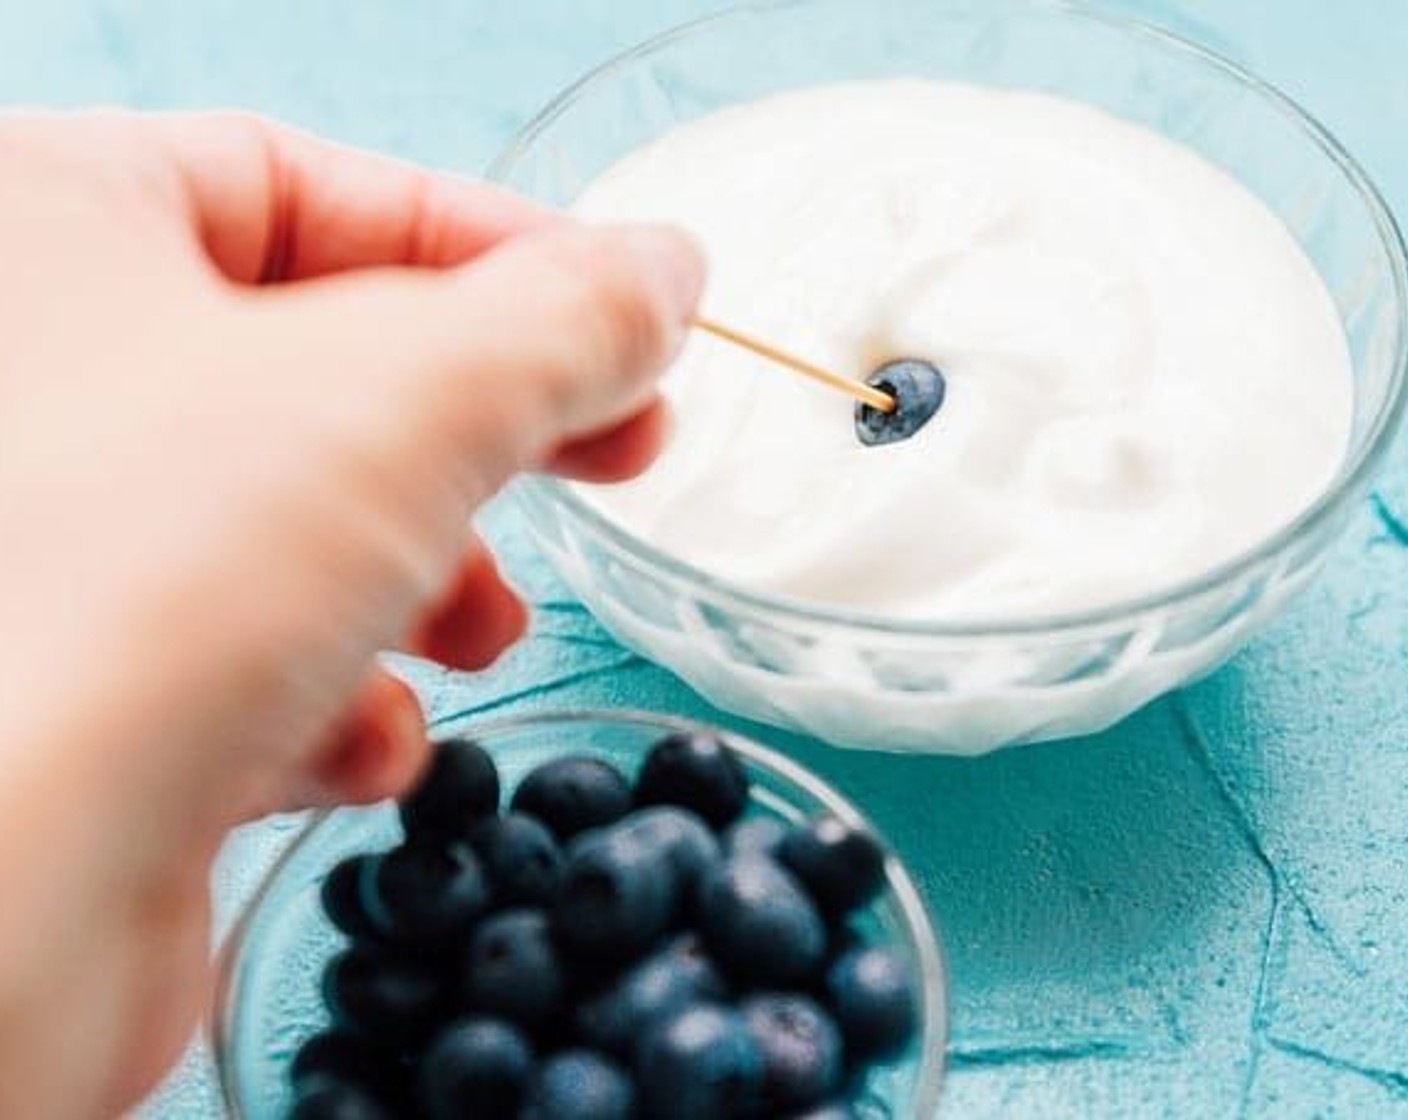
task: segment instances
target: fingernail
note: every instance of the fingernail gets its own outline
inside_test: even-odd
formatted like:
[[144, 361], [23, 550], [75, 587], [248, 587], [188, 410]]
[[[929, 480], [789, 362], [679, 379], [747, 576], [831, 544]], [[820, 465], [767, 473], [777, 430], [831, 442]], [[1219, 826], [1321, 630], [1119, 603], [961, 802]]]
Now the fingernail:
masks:
[[657, 279], [682, 318], [693, 315], [703, 289], [707, 268], [703, 253], [696, 241], [685, 232], [672, 226], [633, 226], [623, 231], [622, 236], [631, 251]]

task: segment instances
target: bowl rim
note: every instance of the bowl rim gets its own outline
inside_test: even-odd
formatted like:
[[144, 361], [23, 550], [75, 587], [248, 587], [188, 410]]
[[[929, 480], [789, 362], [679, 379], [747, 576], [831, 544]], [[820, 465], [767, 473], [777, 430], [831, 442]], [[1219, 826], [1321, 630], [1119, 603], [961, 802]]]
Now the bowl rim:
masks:
[[[845, 823], [871, 832], [886, 843], [885, 891], [897, 909], [918, 966], [920, 1033], [916, 1041], [915, 1116], [928, 1117], [936, 1110], [947, 1071], [949, 1012], [949, 969], [941, 937], [917, 884], [886, 838], [852, 800], [810, 769], [779, 751], [739, 732], [671, 714], [638, 709], [575, 708], [562, 710], [533, 711], [479, 720], [475, 713], [453, 712], [426, 723], [432, 740], [456, 724], [454, 734], [482, 741], [535, 728], [592, 724], [627, 725], [662, 734], [687, 732], [719, 735], [750, 766], [799, 789]], [[217, 954], [215, 985], [208, 1020], [210, 1046], [225, 1115], [233, 1120], [247, 1120], [232, 1059], [240, 1002], [237, 998], [252, 929], [289, 865], [316, 840], [322, 829], [342, 808], [316, 809], [279, 852], [261, 878], [226, 935]]]
[[[1100, 11], [1081, 0], [1007, 0], [1020, 8], [1088, 21], [1147, 42], [1194, 61], [1242, 85], [1299, 130], [1339, 170], [1369, 214], [1389, 263], [1397, 312], [1387, 389], [1360, 440], [1323, 491], [1292, 520], [1235, 556], [1167, 587], [1093, 607], [1018, 617], [896, 618], [786, 595], [746, 588], [669, 554], [623, 528], [576, 493], [568, 483], [541, 475], [520, 479], [515, 485], [522, 493], [537, 494], [641, 564], [716, 602], [805, 624], [861, 630], [878, 635], [959, 639], [1072, 636], [1122, 625], [1173, 609], [1216, 592], [1266, 564], [1333, 521], [1366, 491], [1388, 455], [1408, 406], [1408, 250], [1393, 212], [1369, 175], [1326, 126], [1277, 86], [1199, 42], [1145, 20]], [[674, 43], [745, 17], [808, 6], [816, 0], [752, 0], [691, 20], [646, 39], [586, 72], [550, 100], [510, 141], [485, 172], [488, 179], [502, 184], [541, 135], [588, 90]]]

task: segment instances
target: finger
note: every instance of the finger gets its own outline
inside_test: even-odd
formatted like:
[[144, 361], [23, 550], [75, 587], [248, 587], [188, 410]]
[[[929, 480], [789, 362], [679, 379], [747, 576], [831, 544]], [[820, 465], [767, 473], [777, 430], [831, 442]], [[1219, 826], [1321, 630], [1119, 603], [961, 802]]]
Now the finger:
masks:
[[587, 482], [608, 483], [632, 478], [644, 471], [657, 456], [664, 444], [670, 428], [670, 414], [664, 402], [658, 398], [642, 410], [606, 432], [575, 439], [559, 447], [549, 456], [546, 466], [551, 472]]
[[230, 114], [168, 114], [143, 119], [143, 125], [173, 174], [189, 207], [192, 226], [212, 262], [230, 279], [251, 284], [309, 278], [351, 269], [379, 266], [443, 267], [469, 260], [503, 239], [562, 219], [554, 211], [488, 185], [333, 144], [252, 115]]
[[480, 503], [517, 471], [539, 467], [562, 445], [622, 423], [652, 400], [655, 378], [682, 344], [702, 286], [703, 264], [690, 239], [662, 227], [589, 228], [565, 223], [506, 241], [468, 266], [446, 272], [357, 274], [271, 291], [250, 301], [265, 322], [262, 342], [315, 368], [336, 371], [337, 395], [312, 398], [312, 407], [335, 406], [365, 425], [394, 468], [441, 480], [470, 508]]
[[429, 748], [421, 706], [409, 686], [386, 671], [376, 668], [360, 691], [346, 717], [333, 730], [325, 746], [316, 752], [310, 772], [298, 783], [294, 807], [369, 803], [401, 794], [409, 788], [428, 761]]
[[409, 651], [433, 659], [448, 667], [468, 671], [476, 671], [488, 667], [527, 630], [528, 612], [522, 601], [503, 579], [492, 554], [482, 542], [475, 536], [444, 595], [426, 614], [409, 639]]

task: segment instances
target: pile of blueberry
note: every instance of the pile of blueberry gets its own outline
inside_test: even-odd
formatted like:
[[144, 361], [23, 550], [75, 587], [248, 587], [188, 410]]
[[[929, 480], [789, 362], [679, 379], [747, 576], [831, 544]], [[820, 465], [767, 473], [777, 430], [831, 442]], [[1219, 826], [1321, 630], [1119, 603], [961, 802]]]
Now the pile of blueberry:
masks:
[[441, 743], [428, 774], [399, 808], [407, 839], [389, 853], [356, 855], [337, 865], [322, 885], [323, 908], [351, 944], [327, 966], [323, 989], [333, 1026], [305, 1043], [293, 1061], [294, 1120], [384, 1120], [389, 1117], [494, 1120], [855, 1120], [862, 1115], [850, 1101], [870, 1066], [897, 1058], [916, 1033], [916, 993], [904, 961], [888, 948], [867, 944], [847, 920], [874, 898], [884, 883], [884, 853], [873, 837], [828, 816], [799, 826], [768, 816], [744, 816], [750, 798], [746, 771], [724, 743], [708, 735], [675, 734], [652, 747], [633, 786], [609, 763], [582, 755], [559, 757], [530, 772], [500, 815], [500, 780], [490, 756], [471, 740]]

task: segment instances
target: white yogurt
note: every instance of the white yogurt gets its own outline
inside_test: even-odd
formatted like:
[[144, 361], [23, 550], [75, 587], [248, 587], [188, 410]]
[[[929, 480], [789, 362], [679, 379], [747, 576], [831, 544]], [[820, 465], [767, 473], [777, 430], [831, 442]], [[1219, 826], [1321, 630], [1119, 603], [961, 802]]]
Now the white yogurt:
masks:
[[933, 359], [949, 378], [944, 409], [911, 441], [874, 448], [858, 444], [847, 399], [707, 337], [695, 337], [666, 380], [677, 423], [663, 458], [638, 482], [583, 491], [608, 515], [654, 545], [744, 587], [910, 619], [1013, 619], [1088, 608], [1165, 588], [1234, 556], [1292, 519], [1328, 484], [1347, 450], [1353, 391], [1347, 342], [1328, 291], [1284, 225], [1246, 189], [1187, 148], [1092, 108], [1047, 96], [908, 80], [817, 87], [730, 109], [684, 126], [622, 161], [590, 186], [576, 208], [586, 218], [674, 221], [697, 234], [712, 261], [705, 312], [859, 378], [893, 356]]

